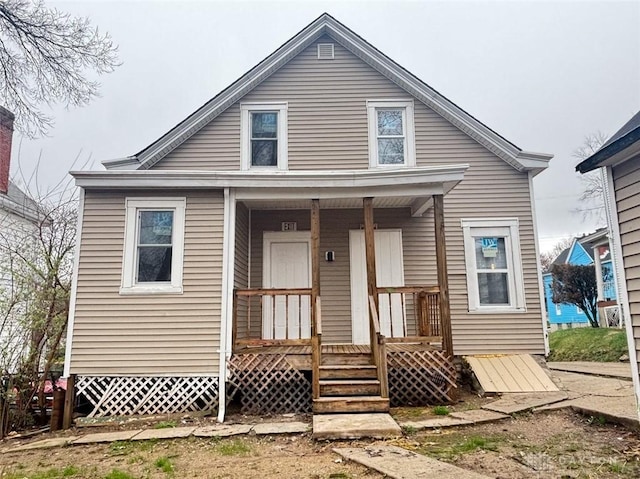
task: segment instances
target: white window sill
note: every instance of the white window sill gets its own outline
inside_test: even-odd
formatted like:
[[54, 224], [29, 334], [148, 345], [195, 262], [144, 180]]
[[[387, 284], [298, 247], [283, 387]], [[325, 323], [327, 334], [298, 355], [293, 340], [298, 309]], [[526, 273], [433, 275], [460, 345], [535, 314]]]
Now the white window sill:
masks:
[[136, 285], [138, 286], [126, 287], [121, 287], [119, 291], [119, 295], [143, 295], [166, 294], [183, 294], [183, 290], [182, 286], [160, 285], [153, 286], [151, 285], [146, 286]]
[[527, 312], [526, 308], [518, 308], [506, 307], [502, 308], [498, 307], [488, 307], [486, 308], [481, 308], [473, 310], [469, 310], [470, 315], [471, 314], [521, 314]]

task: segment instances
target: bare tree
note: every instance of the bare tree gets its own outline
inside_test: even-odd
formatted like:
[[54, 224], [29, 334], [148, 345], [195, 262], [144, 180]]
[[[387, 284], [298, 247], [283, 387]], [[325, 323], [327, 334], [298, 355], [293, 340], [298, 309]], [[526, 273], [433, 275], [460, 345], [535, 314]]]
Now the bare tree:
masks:
[[70, 184], [66, 183], [45, 194], [37, 194], [35, 199], [39, 206], [38, 221], [34, 224], [6, 216], [0, 226], [0, 278], [5, 278], [6, 286], [0, 289], [0, 305], [6, 305], [6, 313], [1, 317], [3, 329], [0, 336], [4, 344], [9, 346], [7, 352], [14, 355], [10, 358], [5, 358], [4, 365], [14, 376], [13, 386], [18, 392], [19, 419], [24, 419], [31, 404], [31, 399], [37, 394], [42, 415], [44, 415], [44, 387], [52, 368], [61, 361], [63, 338], [67, 326], [76, 231], [77, 201]]
[[[575, 210], [582, 214], [584, 220], [591, 218], [595, 219], [600, 223], [605, 222], [604, 205], [604, 187], [600, 170], [597, 169], [593, 171], [579, 176], [584, 188], [579, 198], [584, 206]], [[601, 132], [598, 131], [586, 136], [582, 145], [573, 152], [572, 156], [580, 162], [596, 153], [607, 140], [607, 136]]]
[[0, 99], [4, 106], [16, 114], [16, 129], [26, 136], [32, 137], [45, 134], [53, 123], [53, 119], [41, 110], [41, 105], [62, 104], [66, 107], [87, 105], [98, 94], [99, 83], [87, 77], [88, 71], [101, 74], [112, 72], [118, 64], [116, 47], [108, 34], [101, 34], [88, 18], [76, 17], [45, 6], [42, 0], [1, 0], [0, 5]]
[[540, 254], [540, 265], [543, 272], [549, 271], [552, 263], [558, 256], [561, 252], [570, 247], [573, 241], [574, 240], [570, 237], [559, 240], [550, 251], [544, 252]]

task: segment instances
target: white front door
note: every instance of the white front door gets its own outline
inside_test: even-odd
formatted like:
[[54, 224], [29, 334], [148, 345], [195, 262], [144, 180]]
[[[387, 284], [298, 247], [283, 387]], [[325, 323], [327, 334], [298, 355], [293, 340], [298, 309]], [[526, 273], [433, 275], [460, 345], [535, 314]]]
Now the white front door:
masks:
[[[311, 246], [310, 232], [263, 232], [263, 288], [309, 288], [311, 284], [311, 258], [310, 254]], [[265, 296], [263, 300], [263, 318], [262, 339], [292, 339], [309, 338], [311, 334], [310, 315], [310, 296], [275, 296], [275, 304], [270, 296]]]
[[[369, 344], [369, 312], [366, 271], [366, 256], [364, 236], [364, 230], [350, 230], [350, 248], [352, 335], [353, 344]], [[402, 245], [402, 230], [375, 230], [376, 276], [378, 287], [399, 287], [404, 286], [404, 279]], [[382, 295], [380, 299], [379, 314], [381, 333], [388, 337], [398, 337], [404, 335], [402, 302], [399, 295], [392, 295], [390, 305], [388, 296]]]

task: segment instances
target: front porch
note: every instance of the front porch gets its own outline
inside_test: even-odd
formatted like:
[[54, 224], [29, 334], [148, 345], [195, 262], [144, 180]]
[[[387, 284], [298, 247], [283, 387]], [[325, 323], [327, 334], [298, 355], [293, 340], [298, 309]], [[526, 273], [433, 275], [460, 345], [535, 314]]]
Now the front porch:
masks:
[[[295, 211], [269, 203], [268, 210], [256, 208], [256, 202], [246, 200], [237, 207], [249, 210], [246, 233], [235, 231], [241, 254], [236, 254], [235, 267], [246, 265], [248, 273], [234, 283], [232, 307], [231, 355], [228, 360], [229, 394], [239, 400], [245, 413], [388, 411], [389, 406], [439, 404], [451, 402], [455, 398], [456, 372], [453, 361], [445, 245], [443, 195], [435, 194], [420, 198], [409, 195], [398, 198], [397, 193], [393, 200], [374, 201], [371, 197], [360, 198], [361, 209], [356, 211], [353, 198], [344, 209], [323, 210], [323, 222], [330, 223], [321, 230], [321, 199], [304, 200], [310, 207], [305, 222], [297, 202]], [[395, 265], [403, 262], [403, 236], [417, 224], [424, 228], [426, 219], [421, 215], [429, 210], [432, 235], [423, 238], [424, 250], [405, 244], [404, 253], [413, 281], [406, 286], [404, 271], [395, 272]], [[299, 219], [288, 234], [281, 233], [282, 239], [291, 240], [283, 250], [282, 269], [272, 265], [267, 257], [280, 255], [267, 238], [274, 236], [266, 218], [276, 218], [284, 226], [291, 217]], [[303, 244], [308, 236], [309, 262], [309, 281], [293, 272], [305, 270], [304, 261], [295, 261], [296, 242]], [[337, 251], [329, 250], [321, 232], [330, 238], [331, 246], [348, 244]], [[433, 261], [426, 267], [413, 265], [414, 257], [421, 264], [426, 256]], [[337, 254], [346, 265], [346, 274], [335, 261]], [[400, 246], [394, 249], [393, 240], [399, 236]], [[362, 281], [358, 281], [357, 269], [362, 269]], [[362, 258], [358, 257], [358, 240], [361, 244]], [[417, 284], [416, 278], [434, 282]], [[242, 243], [243, 237], [249, 238], [247, 246]], [[330, 280], [321, 278], [322, 270]], [[416, 204], [422, 209], [415, 215]], [[400, 260], [394, 259], [398, 248]]]

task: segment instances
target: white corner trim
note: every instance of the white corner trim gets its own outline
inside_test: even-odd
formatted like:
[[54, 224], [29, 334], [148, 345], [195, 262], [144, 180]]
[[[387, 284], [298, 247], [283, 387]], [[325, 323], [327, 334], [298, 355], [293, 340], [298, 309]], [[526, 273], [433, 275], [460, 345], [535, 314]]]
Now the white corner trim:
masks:
[[624, 258], [622, 253], [619, 223], [613, 178], [612, 167], [608, 166], [602, 170], [603, 177], [605, 209], [609, 226], [610, 244], [610, 250], [612, 254], [614, 269], [614, 279], [616, 283], [618, 303], [623, 315], [627, 339], [628, 352], [636, 400], [636, 414], [640, 420], [640, 372], [638, 366], [638, 354], [635, 342], [631, 315], [630, 313], [628, 292], [626, 285], [626, 275], [624, 267]]
[[68, 378], [70, 374], [70, 368], [72, 349], [73, 334], [75, 319], [76, 304], [79, 267], [79, 262], [81, 247], [84, 207], [85, 190], [80, 187], [79, 194], [78, 211], [76, 227], [76, 242], [74, 250], [72, 284], [71, 289], [69, 311], [68, 315], [67, 330], [65, 349], [65, 360], [64, 364], [63, 377]]
[[538, 234], [538, 229], [536, 209], [533, 179], [534, 175], [530, 172], [528, 172], [528, 178], [530, 197], [531, 209], [533, 225], [534, 240], [534, 244], [536, 256], [536, 267], [539, 293], [540, 309], [542, 328], [545, 352], [545, 356], [549, 356], [550, 352], [549, 339], [547, 325], [547, 317], [546, 319], [547, 310], [545, 306], [545, 298], [543, 278], [539, 259], [540, 257], [540, 248]]
[[226, 382], [228, 373], [227, 366], [227, 360], [231, 356], [233, 308], [234, 274], [235, 268], [235, 236], [236, 208], [235, 191], [226, 187], [224, 191], [223, 226], [222, 278], [221, 305], [221, 314], [219, 364], [219, 402], [217, 422], [224, 422], [226, 411]]
[[[124, 247], [122, 265], [121, 286], [119, 291], [120, 295], [135, 294], [181, 294], [183, 286], [184, 246], [186, 197], [126, 197], [125, 202], [125, 224]], [[174, 214], [172, 229], [172, 244], [171, 279], [170, 283], [136, 283], [136, 260], [138, 221], [138, 211], [143, 210], [161, 210], [159, 209], [173, 210]]]
[[[254, 103], [241, 103], [240, 107], [241, 111], [241, 170], [274, 170], [274, 169], [286, 171], [288, 168], [288, 102], [256, 102]], [[272, 111], [278, 113], [277, 152], [277, 167], [257, 167], [251, 165], [251, 124], [250, 113], [254, 111]]]

